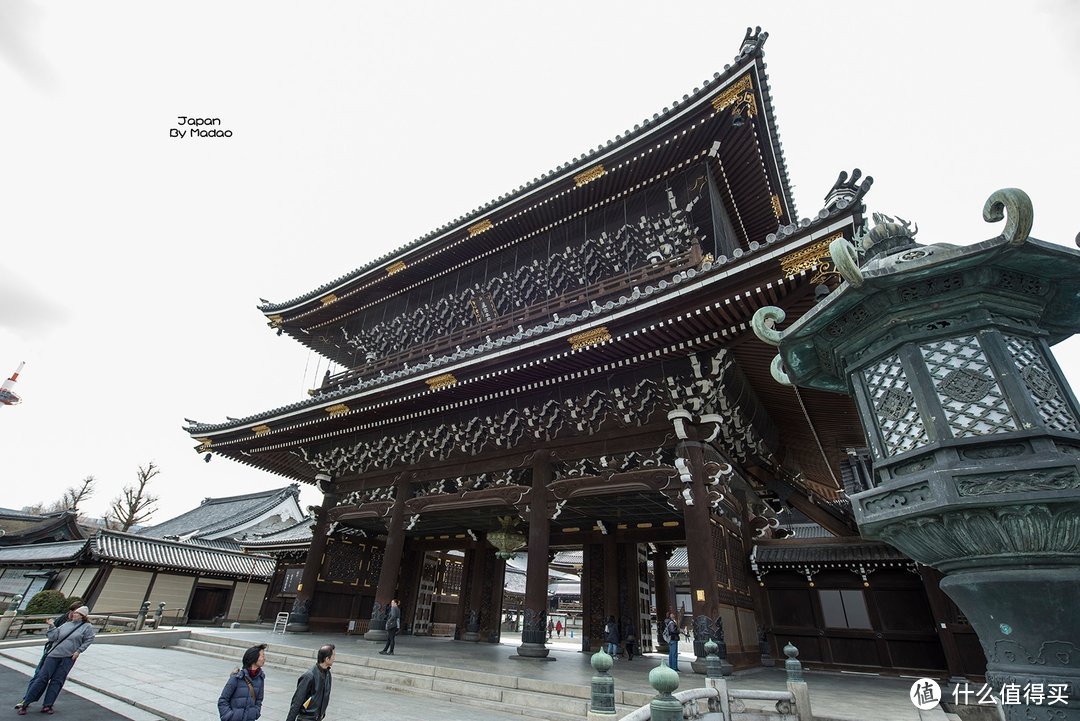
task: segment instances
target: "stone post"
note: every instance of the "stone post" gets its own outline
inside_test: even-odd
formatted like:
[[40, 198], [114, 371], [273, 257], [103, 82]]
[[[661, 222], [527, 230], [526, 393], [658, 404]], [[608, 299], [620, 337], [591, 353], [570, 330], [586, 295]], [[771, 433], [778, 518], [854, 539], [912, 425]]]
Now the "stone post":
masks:
[[813, 717], [811, 707], [808, 687], [802, 675], [801, 663], [797, 659], [799, 649], [789, 642], [783, 649], [786, 657], [785, 666], [788, 690], [793, 694], [795, 702], [799, 721], [812, 721]]
[[149, 611], [151, 603], [148, 601], [144, 601], [141, 606], [138, 612], [135, 624], [134, 631], [141, 631], [144, 627], [147, 614]]
[[17, 615], [23, 596], [17, 594], [12, 599], [8, 607], [8, 609], [0, 619], [0, 640], [5, 639], [13, 621]]
[[547, 506], [548, 486], [552, 478], [550, 457], [545, 451], [539, 451], [534, 458], [532, 470], [532, 483], [529, 500], [529, 531], [527, 555], [527, 568], [525, 602], [525, 615], [522, 633], [522, 644], [516, 649], [519, 656], [527, 658], [547, 658], [549, 651], [546, 647], [546, 629], [548, 594], [549, 519]]
[[[311, 543], [309, 547], [301, 580], [291, 611], [287, 630], [291, 632], [307, 632], [309, 628], [310, 607], [316, 591], [317, 581], [326, 545], [329, 522], [328, 511], [337, 504], [338, 496], [330, 492], [325, 492], [322, 506], [313, 509], [316, 520]], [[320, 473], [315, 477], [318, 482], [328, 484], [331, 480], [329, 475]]]
[[650, 703], [651, 721], [683, 721], [683, 711], [681, 702], [672, 695], [679, 685], [679, 677], [678, 673], [669, 668], [666, 659], [661, 661], [660, 665], [652, 669], [649, 674], [649, 682], [653, 689], [657, 691], [657, 695]]
[[733, 665], [726, 659], [728, 654], [722, 617], [717, 616], [715, 623], [715, 627], [713, 635], [713, 639], [717, 649], [716, 654], [718, 658], [718, 662], [721, 675], [728, 676], [732, 674], [734, 669]]
[[[363, 638], [372, 641], [385, 641], [388, 636], [386, 630], [386, 614], [396, 591], [405, 541], [404, 518], [405, 504], [409, 497], [410, 484], [406, 478], [399, 478], [395, 486], [395, 496], [391, 510], [385, 547], [369, 628]], [[404, 617], [400, 622], [403, 628], [405, 622]]]
[[722, 677], [720, 661], [720, 657], [717, 655], [718, 645], [714, 640], [711, 639], [704, 644], [706, 656], [706, 676], [710, 679], [714, 679]]
[[[862, 244], [863, 256], [843, 237], [832, 242], [829, 253], [845, 282], [784, 332], [775, 327], [786, 319], [780, 308], [762, 308], [754, 316], [754, 329], [760, 339], [779, 348], [772, 375], [781, 383], [854, 395], [873, 459], [872, 479], [849, 497], [862, 536], [888, 542], [915, 560], [946, 574], [939, 587], [959, 606], [977, 633], [987, 659], [986, 681], [1000, 694], [1003, 686], [1035, 685], [1068, 701], [1053, 707], [1054, 718], [1080, 721], [1080, 542], [1074, 530], [1080, 526], [1080, 407], [1049, 347], [1080, 330], [1080, 251], [1029, 238], [1033, 214], [1030, 198], [1013, 187], [992, 193], [982, 212], [987, 221], [1008, 220], [1000, 236], [971, 246], [917, 245], [909, 224], [881, 216]], [[1002, 710], [1009, 721], [1032, 718], [1029, 707], [1011, 703]]]
[[158, 606], [154, 613], [154, 626], [155, 630], [160, 629], [164, 611], [166, 604], [165, 602], [159, 602]]
[[608, 673], [613, 664], [613, 658], [602, 649], [591, 657], [591, 664], [596, 673], [591, 680], [591, 698], [587, 715], [588, 720], [607, 720], [614, 719], [616, 714], [615, 703], [614, 678]]

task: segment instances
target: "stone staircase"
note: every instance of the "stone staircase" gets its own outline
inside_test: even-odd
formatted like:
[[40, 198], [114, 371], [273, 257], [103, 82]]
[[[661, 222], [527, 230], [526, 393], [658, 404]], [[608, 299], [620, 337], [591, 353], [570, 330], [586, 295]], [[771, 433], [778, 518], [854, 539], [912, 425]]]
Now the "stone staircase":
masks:
[[[561, 721], [583, 721], [587, 716], [590, 687], [530, 679], [516, 676], [481, 672], [460, 668], [398, 661], [384, 657], [374, 658], [338, 652], [333, 669], [336, 683], [355, 682], [368, 687], [427, 697], [441, 702], [467, 704], [513, 715]], [[252, 644], [249, 640], [192, 632], [189, 638], [181, 640], [172, 649], [234, 661]], [[295, 670], [298, 675], [314, 664], [315, 650], [275, 643], [266, 655], [268, 667]], [[653, 694], [615, 690], [616, 717], [620, 717], [649, 702]]]

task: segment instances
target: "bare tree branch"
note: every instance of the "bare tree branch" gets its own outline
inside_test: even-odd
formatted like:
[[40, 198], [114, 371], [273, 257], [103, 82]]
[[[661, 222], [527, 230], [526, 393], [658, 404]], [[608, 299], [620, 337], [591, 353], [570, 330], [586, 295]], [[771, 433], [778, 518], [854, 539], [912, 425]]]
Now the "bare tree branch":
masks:
[[148, 483], [160, 473], [160, 469], [151, 461], [146, 467], [139, 465], [135, 484], [124, 487], [122, 493], [111, 502], [110, 508], [104, 519], [107, 528], [124, 532], [148, 519], [157, 509], [152, 507], [158, 500], [157, 496], [150, 493], [147, 488]]
[[95, 485], [96, 481], [94, 475], [88, 475], [82, 481], [80, 486], [73, 486], [68, 488], [63, 495], [62, 501], [65, 509], [77, 514], [79, 513], [79, 504], [93, 495], [95, 491]]

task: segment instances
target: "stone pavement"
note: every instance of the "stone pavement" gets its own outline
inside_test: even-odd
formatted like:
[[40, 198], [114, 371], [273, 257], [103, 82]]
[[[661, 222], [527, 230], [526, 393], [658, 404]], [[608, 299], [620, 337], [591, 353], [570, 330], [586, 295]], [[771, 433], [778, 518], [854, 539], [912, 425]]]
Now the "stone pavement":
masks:
[[[82, 684], [117, 699], [103, 705], [113, 710], [139, 711], [128, 702], [153, 713], [138, 720], [158, 719], [191, 721], [215, 721], [216, 699], [228, 675], [240, 662], [199, 655], [176, 650], [95, 644], [73, 672], [64, 694]], [[313, 649], [326, 642], [335, 643], [339, 654], [367, 658], [371, 664], [401, 662], [467, 669], [587, 687], [592, 674], [588, 655], [577, 652], [578, 645], [567, 640], [551, 643], [553, 662], [515, 660], [514, 644], [470, 644], [435, 638], [400, 637], [393, 661], [377, 655], [380, 645], [342, 634], [272, 634], [266, 629], [197, 629], [198, 633], [226, 636], [249, 643], [269, 643], [271, 649], [285, 647]], [[806, 675], [816, 718], [843, 721], [945, 721], [943, 711], [919, 712], [907, 698], [912, 679], [807, 671]], [[361, 718], [367, 721], [430, 721], [436, 714], [440, 721], [505, 721], [507, 713], [387, 690], [356, 679], [337, 676], [328, 720]], [[295, 669], [276, 669], [269, 663], [263, 718], [284, 719], [298, 673]], [[652, 694], [647, 679], [648, 671], [659, 663], [659, 654], [629, 661], [617, 661], [612, 671], [618, 689]], [[778, 669], [754, 669], [731, 677], [731, 687], [779, 691], [785, 687], [784, 671]], [[38, 659], [39, 647], [0, 649], [0, 663], [17, 666], [4, 658], [25, 662], [23, 669], [28, 674]], [[702, 676], [686, 672], [690, 658], [684, 655], [681, 689], [702, 685]]]
[[[57, 717], [87, 721], [160, 721], [161, 717], [135, 708], [77, 684], [66, 684], [56, 702], [55, 708]], [[27, 687], [32, 669], [16, 662], [6, 659], [0, 659], [0, 708], [7, 709], [7, 713], [15, 715], [11, 709], [21, 698]], [[29, 718], [45, 718], [38, 713], [41, 706], [40, 700], [31, 707]]]

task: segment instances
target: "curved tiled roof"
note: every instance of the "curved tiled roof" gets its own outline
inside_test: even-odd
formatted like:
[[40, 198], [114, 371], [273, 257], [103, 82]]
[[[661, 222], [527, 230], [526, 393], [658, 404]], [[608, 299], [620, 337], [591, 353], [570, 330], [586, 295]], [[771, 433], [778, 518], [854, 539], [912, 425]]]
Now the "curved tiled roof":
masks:
[[306, 399], [223, 423], [193, 423], [183, 429], [194, 436], [252, 425], [279, 415], [328, 404], [407, 377], [421, 377], [449, 364], [523, 341], [563, 331], [580, 323], [593, 322], [632, 306], [678, 290], [681, 283], [724, 270], [731, 264], [768, 249], [778, 242], [791, 242], [797, 238], [810, 235], [836, 218], [851, 213], [850, 208], [860, 200], [872, 183], [872, 178], [866, 178], [856, 198], [819, 210], [815, 216], [779, 228], [767, 236], [764, 242], [752, 241], [747, 250], [738, 249], [730, 259], [723, 255], [696, 268], [676, 272], [670, 279], [644, 285], [632, 292], [586, 310], [552, 319], [499, 338], [485, 341], [412, 366], [358, 381], [350, 385]]
[[139, 531], [139, 535], [157, 538], [172, 536], [182, 537], [195, 533], [200, 536], [208, 535], [241, 525], [271, 510], [291, 495], [298, 497], [299, 490], [296, 484], [284, 487], [243, 495], [219, 498], [207, 498], [196, 508], [160, 524]]
[[256, 538], [249, 538], [239, 542], [246, 548], [252, 548], [297, 543], [309, 543], [313, 536], [312, 527], [315, 521], [312, 517], [305, 519], [291, 526]]
[[755, 544], [754, 560], [758, 564], [774, 564], [778, 565], [799, 564], [847, 564], [855, 562], [887, 562], [914, 563], [906, 556], [888, 544], [863, 540], [855, 543], [844, 542], [830, 543], [782, 540], [763, 542]]
[[[724, 66], [724, 71], [716, 73], [691, 93], [638, 124], [595, 148], [571, 159], [530, 182], [479, 207], [391, 252], [384, 254], [361, 267], [288, 301], [262, 304], [257, 308], [265, 314], [271, 314], [320, 297], [380, 266], [388, 264], [394, 259], [450, 231], [464, 229], [497, 208], [510, 203], [550, 182], [558, 176], [569, 177], [594, 163], [614, 147], [627, 145], [650, 133], [657, 127], [715, 92], [717, 88], [745, 69], [754, 59], [762, 56], [762, 49], [769, 33], [748, 28], [739, 53], [734, 58], [732, 63]], [[766, 108], [766, 114], [771, 131], [772, 143], [791, 217], [797, 217], [790, 191], [790, 181], [772, 108], [772, 101], [766, 74], [762, 73], [762, 94]]]
[[90, 542], [92, 555], [97, 558], [123, 564], [153, 568], [166, 568], [184, 571], [234, 576], [246, 576], [266, 580], [272, 576], [277, 561], [270, 557], [215, 549], [200, 545], [170, 541], [114, 531], [99, 531]]
[[0, 548], [0, 564], [17, 564], [26, 563], [30, 564], [63, 563], [68, 563], [76, 561], [81, 557], [89, 542], [87, 539], [54, 543], [41, 543]]

